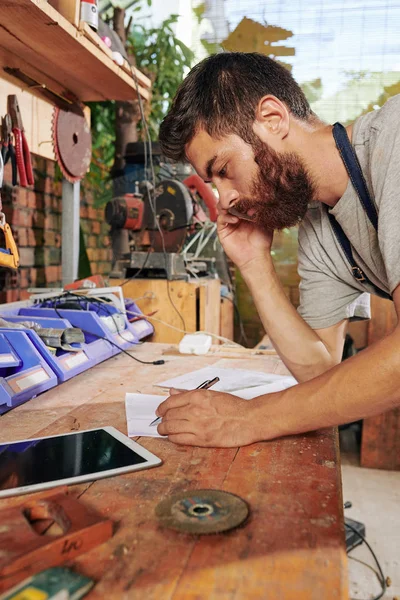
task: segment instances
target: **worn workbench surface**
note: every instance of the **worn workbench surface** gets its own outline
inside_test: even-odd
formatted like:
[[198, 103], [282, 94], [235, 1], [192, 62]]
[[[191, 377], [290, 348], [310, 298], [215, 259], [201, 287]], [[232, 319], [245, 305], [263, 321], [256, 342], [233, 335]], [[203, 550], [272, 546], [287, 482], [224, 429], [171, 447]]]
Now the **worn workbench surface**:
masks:
[[[115, 521], [117, 530], [111, 540], [77, 559], [71, 566], [98, 581], [89, 599], [206, 600], [270, 599], [275, 600], [325, 600], [347, 598], [347, 566], [344, 542], [340, 466], [337, 432], [332, 429], [237, 449], [207, 449], [177, 446], [165, 440], [141, 438], [140, 443], [164, 460], [163, 466], [70, 488], [88, 504]], [[127, 432], [124, 402], [125, 392], [159, 393], [152, 383], [215, 363], [219, 358], [166, 356], [167, 364], [160, 366], [144, 366], [120, 355], [0, 417], [0, 442], [110, 425]], [[222, 489], [241, 495], [251, 506], [251, 517], [245, 526], [225, 534], [198, 537], [159, 528], [153, 512], [159, 501], [174, 493], [195, 488]], [[270, 356], [224, 359], [218, 365], [286, 373], [277, 357]], [[143, 361], [158, 358], [167, 345], [145, 344], [134, 351]], [[5, 507], [16, 499], [0, 500], [0, 508]]]

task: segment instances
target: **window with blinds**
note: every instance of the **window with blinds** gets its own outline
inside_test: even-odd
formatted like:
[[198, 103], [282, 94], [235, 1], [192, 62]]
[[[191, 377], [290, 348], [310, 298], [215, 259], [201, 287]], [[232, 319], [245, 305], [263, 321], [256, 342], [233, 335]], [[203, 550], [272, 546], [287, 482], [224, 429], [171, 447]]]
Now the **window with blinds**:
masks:
[[257, 0], [208, 0], [194, 9], [201, 18], [200, 34], [197, 44], [198, 55], [211, 52], [225, 50], [262, 51], [287, 65], [303, 88], [314, 110], [320, 118], [330, 123], [337, 121], [349, 123], [365, 112], [378, 108], [390, 97], [400, 92], [400, 46], [398, 33], [400, 24], [400, 3], [393, 0], [272, 0], [264, 2]]

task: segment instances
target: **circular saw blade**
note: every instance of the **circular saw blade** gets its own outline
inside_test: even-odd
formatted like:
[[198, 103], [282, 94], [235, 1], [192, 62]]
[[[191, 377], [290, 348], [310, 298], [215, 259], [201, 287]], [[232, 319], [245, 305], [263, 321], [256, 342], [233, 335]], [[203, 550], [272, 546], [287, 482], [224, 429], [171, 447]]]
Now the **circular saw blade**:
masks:
[[73, 183], [82, 179], [88, 170], [90, 165], [92, 149], [91, 131], [88, 123], [85, 117], [83, 109], [79, 104], [73, 104], [68, 110], [64, 110], [56, 106], [53, 113], [52, 132], [53, 136], [53, 146], [57, 161], [64, 176], [67, 180]]
[[157, 229], [155, 224], [154, 230], [150, 233], [151, 244], [155, 252], [162, 252], [164, 249], [163, 240], [166, 252], [178, 252], [182, 249], [187, 237], [187, 228], [191, 223], [193, 215], [193, 202], [191, 194], [185, 185], [178, 181], [174, 180], [164, 180], [154, 189], [154, 200], [157, 219], [161, 232]]
[[193, 534], [212, 534], [224, 532], [239, 526], [247, 519], [249, 512], [248, 504], [239, 496], [220, 490], [209, 490], [205, 489], [183, 492], [170, 497], [161, 502], [156, 508], [156, 514], [160, 522], [164, 526], [181, 532]]

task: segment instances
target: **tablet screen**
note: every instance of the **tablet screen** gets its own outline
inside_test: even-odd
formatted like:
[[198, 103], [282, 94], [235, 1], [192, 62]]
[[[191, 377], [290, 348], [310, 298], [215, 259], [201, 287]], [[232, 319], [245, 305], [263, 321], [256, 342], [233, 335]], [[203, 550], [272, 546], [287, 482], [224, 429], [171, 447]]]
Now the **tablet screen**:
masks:
[[145, 458], [104, 430], [98, 430], [78, 432], [72, 435], [65, 435], [0, 445], [0, 491], [14, 488], [39, 484], [93, 474], [147, 462]]

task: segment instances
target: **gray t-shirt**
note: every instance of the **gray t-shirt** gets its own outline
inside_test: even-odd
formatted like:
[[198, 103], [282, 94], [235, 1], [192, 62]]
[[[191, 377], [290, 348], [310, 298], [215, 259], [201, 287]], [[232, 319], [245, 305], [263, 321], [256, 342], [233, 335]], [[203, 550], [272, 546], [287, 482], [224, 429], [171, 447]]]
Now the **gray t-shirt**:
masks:
[[[400, 94], [391, 99], [380, 109], [359, 118], [353, 126], [352, 141], [371, 195], [375, 202], [379, 217], [377, 233], [370, 222], [350, 181], [345, 192], [333, 209], [329, 209], [343, 229], [351, 244], [354, 258], [373, 284], [391, 294], [400, 282]], [[351, 269], [330, 225], [326, 206], [320, 202], [312, 202], [306, 216], [299, 229], [299, 252], [300, 300], [299, 313], [313, 329], [329, 327], [344, 319], [370, 318], [370, 294], [375, 292], [370, 286], [357, 282], [352, 274]]]

